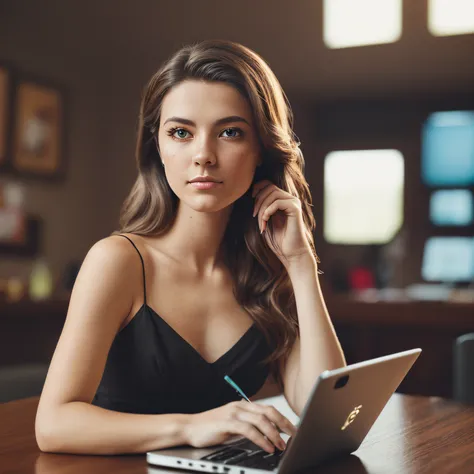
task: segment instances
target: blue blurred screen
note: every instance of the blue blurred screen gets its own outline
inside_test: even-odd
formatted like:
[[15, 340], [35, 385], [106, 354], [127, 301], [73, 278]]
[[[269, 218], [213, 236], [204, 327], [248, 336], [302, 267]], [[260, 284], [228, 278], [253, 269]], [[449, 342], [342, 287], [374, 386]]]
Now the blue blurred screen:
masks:
[[438, 112], [431, 114], [423, 126], [422, 135], [422, 177], [425, 184], [432, 186], [468, 186], [474, 184], [474, 111], [449, 111], [447, 112]]
[[473, 223], [474, 205], [472, 191], [465, 189], [454, 189], [452, 190], [442, 190], [436, 191], [431, 195], [430, 204], [430, 219], [433, 224], [441, 226], [465, 226]]
[[474, 238], [470, 237], [432, 237], [427, 240], [424, 248], [422, 266], [422, 278], [427, 281], [450, 282], [468, 282], [474, 280]]

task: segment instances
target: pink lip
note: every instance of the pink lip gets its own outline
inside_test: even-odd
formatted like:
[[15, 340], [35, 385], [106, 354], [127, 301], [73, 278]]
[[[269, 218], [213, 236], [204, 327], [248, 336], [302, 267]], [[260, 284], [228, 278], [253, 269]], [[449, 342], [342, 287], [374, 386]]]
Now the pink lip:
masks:
[[191, 182], [190, 184], [198, 189], [202, 189], [205, 190], [213, 188], [219, 186], [221, 183], [209, 181], [198, 181], [194, 182]]

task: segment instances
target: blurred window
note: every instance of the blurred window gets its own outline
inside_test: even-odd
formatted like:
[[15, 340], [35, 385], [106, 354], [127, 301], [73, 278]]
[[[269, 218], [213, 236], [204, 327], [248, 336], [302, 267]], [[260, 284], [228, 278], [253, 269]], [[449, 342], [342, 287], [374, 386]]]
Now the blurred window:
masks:
[[395, 42], [400, 38], [402, 30], [402, 0], [324, 0], [323, 9], [323, 38], [326, 45], [330, 48], [342, 48]]
[[324, 236], [327, 241], [334, 244], [382, 244], [390, 241], [401, 227], [403, 220], [404, 164], [404, 158], [400, 151], [393, 149], [383, 149], [379, 150], [363, 150], [333, 151], [326, 156], [324, 166]]
[[428, 28], [431, 33], [436, 36], [441, 36], [456, 35], [474, 33], [474, 0], [429, 0], [428, 7]]

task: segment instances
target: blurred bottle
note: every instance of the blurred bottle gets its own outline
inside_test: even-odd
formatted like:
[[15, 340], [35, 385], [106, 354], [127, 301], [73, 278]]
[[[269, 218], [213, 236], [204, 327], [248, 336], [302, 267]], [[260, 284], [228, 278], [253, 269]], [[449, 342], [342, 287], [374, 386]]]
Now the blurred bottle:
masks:
[[14, 303], [19, 301], [24, 298], [25, 290], [25, 284], [23, 280], [17, 277], [12, 277], [7, 280], [6, 287], [6, 301], [10, 303]]
[[53, 278], [52, 273], [47, 264], [44, 258], [39, 258], [34, 264], [30, 275], [29, 292], [30, 299], [34, 301], [38, 301], [50, 298], [53, 292]]

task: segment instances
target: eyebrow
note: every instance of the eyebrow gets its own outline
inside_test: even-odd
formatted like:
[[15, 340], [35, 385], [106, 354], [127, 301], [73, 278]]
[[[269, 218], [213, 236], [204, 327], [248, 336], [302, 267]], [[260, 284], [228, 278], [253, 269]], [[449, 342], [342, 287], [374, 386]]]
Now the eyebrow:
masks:
[[[219, 119], [215, 121], [214, 126], [216, 126], [230, 123], [241, 122], [245, 123], [250, 126], [249, 122], [244, 118], [239, 116], [233, 115], [235, 116], [230, 116]], [[179, 117], [171, 117], [165, 121], [164, 125], [169, 122], [174, 121], [172, 122], [177, 122], [185, 125], [196, 126], [195, 122], [191, 120]]]

